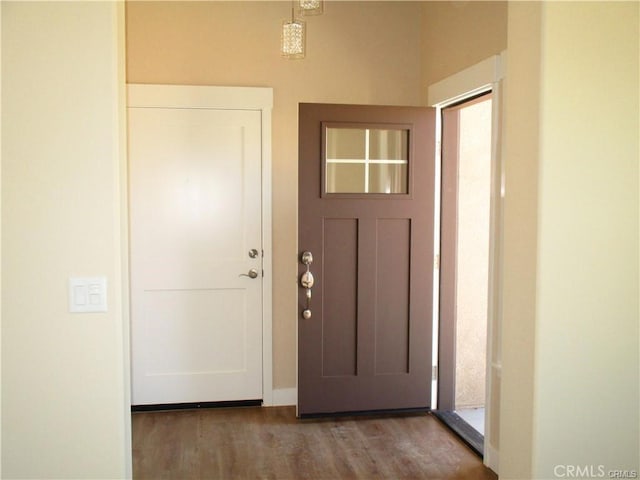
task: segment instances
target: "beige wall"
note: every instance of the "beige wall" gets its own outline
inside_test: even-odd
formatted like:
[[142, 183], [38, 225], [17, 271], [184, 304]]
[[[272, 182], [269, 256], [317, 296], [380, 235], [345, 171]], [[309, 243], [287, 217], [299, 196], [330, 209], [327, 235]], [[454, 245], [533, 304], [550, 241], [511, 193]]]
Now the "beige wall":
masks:
[[[542, 91], [538, 219], [538, 271], [534, 416], [535, 423], [533, 472], [536, 479], [554, 476], [554, 464], [603, 465], [606, 470], [640, 470], [639, 319], [639, 208], [640, 102], [639, 91], [640, 43], [639, 2], [619, 3], [608, 2], [565, 4], [560, 2], [545, 4], [542, 26]], [[612, 413], [608, 415], [593, 415], [593, 411]]]
[[422, 53], [423, 85], [428, 86], [506, 49], [507, 33], [507, 1], [488, 2], [480, 1], [429, 1], [424, 3], [422, 38], [423, 44]]
[[307, 18], [307, 57], [303, 60], [286, 60], [279, 56], [280, 25], [290, 12], [290, 2], [131, 2], [127, 4], [127, 80], [131, 83], [153, 83], [251, 86], [274, 87], [273, 132], [273, 222], [274, 263], [273, 308], [274, 388], [296, 387], [296, 323], [299, 315], [296, 309], [297, 215], [297, 110], [299, 102], [418, 105], [420, 98], [420, 52], [421, 4], [416, 2], [326, 2], [324, 15]]
[[[123, 478], [127, 473], [130, 450], [126, 334], [123, 318], [120, 189], [121, 150], [120, 85], [124, 85], [123, 36], [118, 34], [118, 17], [124, 14], [122, 6], [105, 2], [2, 2], [2, 441], [2, 478]], [[70, 314], [68, 308], [67, 277], [103, 275], [108, 279], [108, 313]]]
[[504, 301], [501, 478], [550, 478], [567, 473], [565, 466], [580, 466], [607, 477], [610, 470], [639, 470], [639, 354], [638, 350], [639, 228], [639, 43], [638, 2], [618, 3], [609, 2], [528, 4], [515, 2], [509, 6], [508, 82], [506, 128], [505, 278]]

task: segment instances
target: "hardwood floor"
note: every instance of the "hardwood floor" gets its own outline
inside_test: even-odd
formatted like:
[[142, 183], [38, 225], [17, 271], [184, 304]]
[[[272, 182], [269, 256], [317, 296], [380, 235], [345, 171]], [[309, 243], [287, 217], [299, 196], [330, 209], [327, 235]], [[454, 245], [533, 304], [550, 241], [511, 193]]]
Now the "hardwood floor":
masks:
[[295, 407], [247, 408], [198, 410], [133, 414], [133, 479], [221, 479], [225, 480], [246, 479], [366, 479], [498, 479], [495, 474], [483, 466], [479, 458], [474, 454], [433, 417], [427, 414], [301, 420], [295, 419]]

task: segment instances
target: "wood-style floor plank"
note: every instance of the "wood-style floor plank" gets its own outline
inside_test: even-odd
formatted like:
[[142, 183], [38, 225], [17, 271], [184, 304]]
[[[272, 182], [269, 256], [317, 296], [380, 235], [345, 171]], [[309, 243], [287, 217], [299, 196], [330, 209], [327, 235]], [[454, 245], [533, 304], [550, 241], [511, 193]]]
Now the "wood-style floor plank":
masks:
[[169, 412], [137, 413], [133, 414], [133, 479], [147, 480], [174, 479], [184, 480], [191, 479], [224, 480], [247, 479], [302, 480], [372, 479], [495, 480], [497, 476], [482, 465], [481, 460], [434, 418], [427, 414], [331, 418], [307, 420], [296, 419], [294, 407], [248, 408], [195, 410]]

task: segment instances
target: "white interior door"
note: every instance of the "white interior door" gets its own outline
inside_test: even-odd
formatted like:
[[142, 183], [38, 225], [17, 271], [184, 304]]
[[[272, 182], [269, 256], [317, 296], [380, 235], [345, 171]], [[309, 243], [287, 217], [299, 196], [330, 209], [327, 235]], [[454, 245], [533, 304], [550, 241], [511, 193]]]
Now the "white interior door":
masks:
[[[142, 405], [262, 399], [262, 291], [261, 186], [261, 112], [254, 110], [228, 110], [208, 108], [149, 108], [129, 107], [129, 127], [132, 338], [132, 404]], [[253, 270], [258, 274], [255, 278], [247, 275]]]

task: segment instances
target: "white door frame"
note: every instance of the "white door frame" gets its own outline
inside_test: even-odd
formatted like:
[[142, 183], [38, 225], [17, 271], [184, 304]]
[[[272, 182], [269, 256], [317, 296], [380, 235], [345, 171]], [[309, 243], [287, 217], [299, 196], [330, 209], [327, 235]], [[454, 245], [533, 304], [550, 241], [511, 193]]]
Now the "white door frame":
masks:
[[[273, 405], [272, 358], [272, 212], [271, 174], [272, 170], [271, 157], [271, 114], [273, 103], [273, 89], [260, 87], [231, 87], [135, 84], [127, 84], [127, 107], [198, 108], [261, 111], [262, 177], [262, 242], [264, 275], [262, 281], [262, 349], [263, 353], [262, 368], [263, 388], [262, 397], [264, 406]], [[127, 245], [127, 252], [131, 247]]]
[[[485, 406], [484, 463], [495, 472], [499, 473], [499, 453], [492, 442], [497, 438], [498, 432], [493, 430], [494, 418], [499, 419], [499, 411], [493, 411], [493, 405], [499, 405], [501, 370], [500, 336], [502, 315], [501, 306], [502, 285], [500, 272], [502, 268], [502, 238], [504, 187], [504, 169], [501, 157], [501, 116], [506, 55], [506, 50], [428, 87], [428, 105], [437, 108], [437, 158], [441, 158], [440, 147], [440, 127], [441, 109], [484, 92], [492, 91], [491, 187], [489, 247], [488, 308], [487, 342], [486, 355], [487, 360]], [[438, 351], [438, 343], [439, 305], [434, 305], [434, 365], [437, 365]], [[440, 185], [440, 162], [436, 162], [436, 185]], [[440, 192], [436, 190], [436, 212], [439, 212], [439, 206], [441, 201]], [[439, 235], [441, 218], [437, 217], [435, 232]], [[439, 278], [434, 283], [434, 289], [439, 287]], [[440, 242], [437, 238], [435, 244], [438, 249]], [[438, 299], [438, 292], [434, 292], [434, 299]], [[432, 391], [437, 392], [437, 381]], [[435, 254], [439, 257], [439, 250]]]

